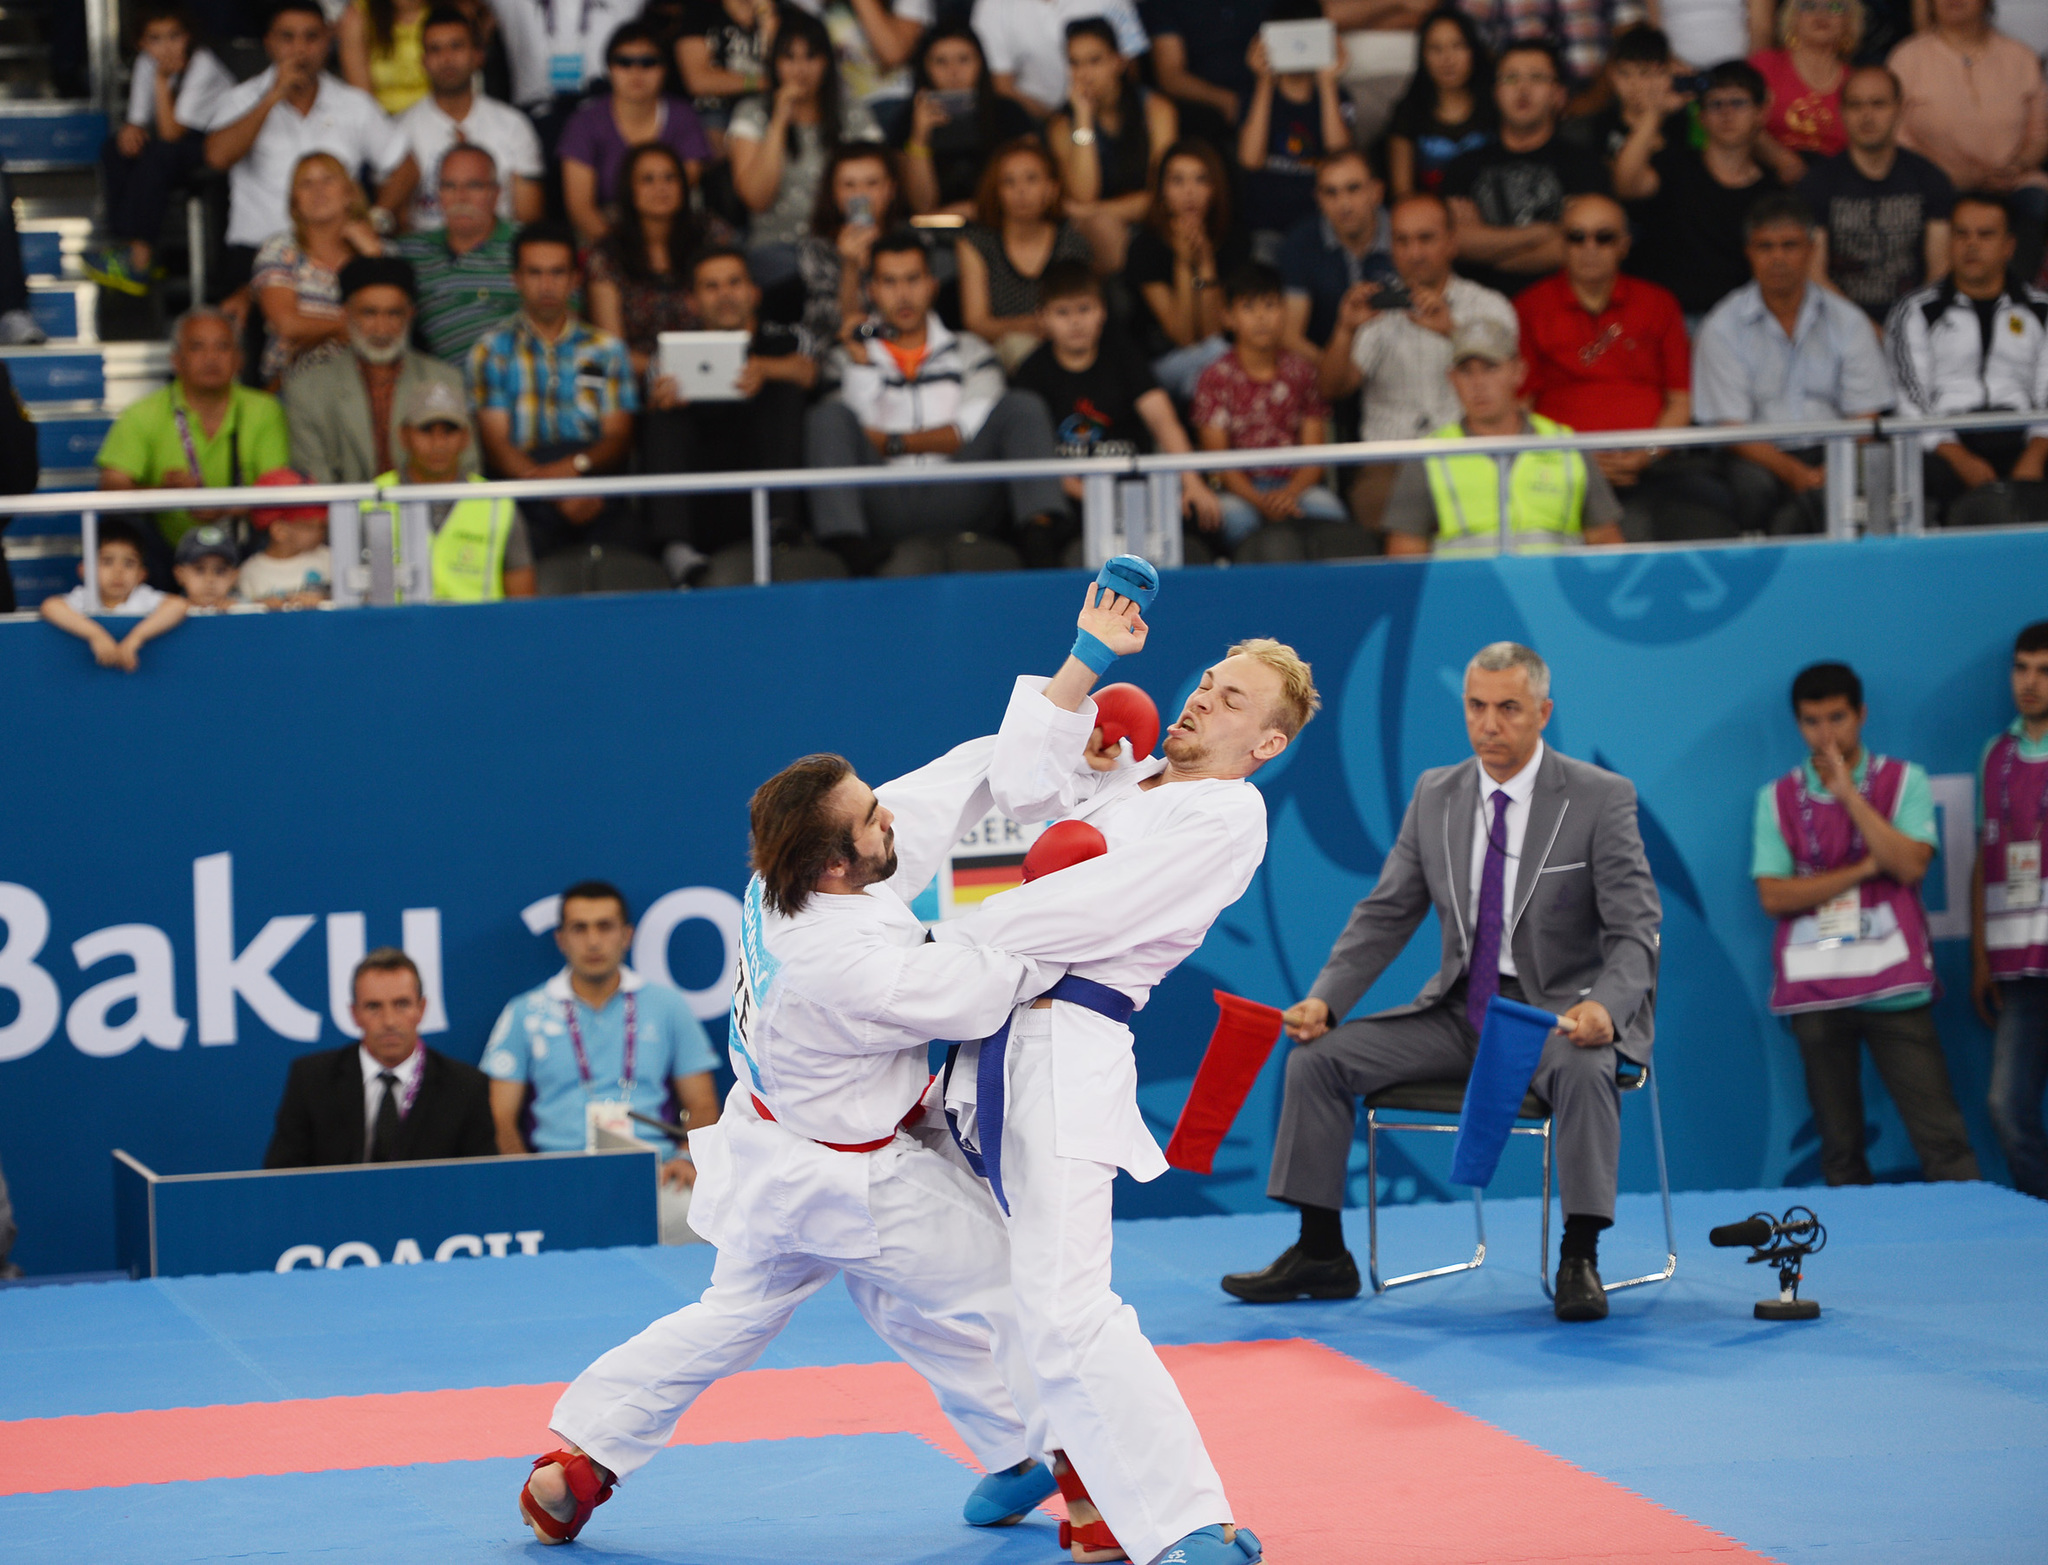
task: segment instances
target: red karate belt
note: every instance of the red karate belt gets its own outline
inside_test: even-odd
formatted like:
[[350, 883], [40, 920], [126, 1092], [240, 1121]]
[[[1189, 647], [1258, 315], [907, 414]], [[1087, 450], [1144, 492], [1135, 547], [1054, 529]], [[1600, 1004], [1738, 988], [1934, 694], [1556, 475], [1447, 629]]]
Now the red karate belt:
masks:
[[1216, 1151], [1238, 1115], [1281, 1033], [1282, 1011], [1216, 989], [1213, 993], [1221, 1013], [1164, 1156], [1171, 1166], [1203, 1174], [1211, 1173]]
[[[860, 1154], [876, 1151], [889, 1145], [897, 1131], [907, 1129], [923, 1112], [925, 1104], [925, 1093], [921, 1093], [919, 1098], [906, 1113], [891, 1133], [877, 1139], [857, 1144], [845, 1144], [816, 1140], [817, 1144], [838, 1152]], [[750, 1093], [750, 1100], [758, 1115], [765, 1121], [776, 1122], [776, 1118], [765, 1103], [755, 1094]], [[929, 1092], [930, 1078], [924, 1091]]]

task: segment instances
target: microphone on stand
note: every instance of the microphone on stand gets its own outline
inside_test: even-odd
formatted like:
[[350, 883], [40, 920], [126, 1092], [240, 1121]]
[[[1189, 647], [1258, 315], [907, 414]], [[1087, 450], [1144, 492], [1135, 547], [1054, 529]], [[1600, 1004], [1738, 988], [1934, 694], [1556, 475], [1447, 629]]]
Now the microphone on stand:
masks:
[[1780, 1291], [1777, 1299], [1757, 1301], [1753, 1312], [1756, 1318], [1766, 1320], [1812, 1320], [1820, 1315], [1818, 1302], [1797, 1298], [1798, 1283], [1802, 1280], [1801, 1261], [1825, 1247], [1827, 1231], [1808, 1207], [1794, 1206], [1777, 1219], [1767, 1212], [1757, 1213], [1742, 1222], [1718, 1226], [1709, 1231], [1709, 1243], [1716, 1247], [1753, 1249], [1747, 1263], [1775, 1263], [1779, 1272]]

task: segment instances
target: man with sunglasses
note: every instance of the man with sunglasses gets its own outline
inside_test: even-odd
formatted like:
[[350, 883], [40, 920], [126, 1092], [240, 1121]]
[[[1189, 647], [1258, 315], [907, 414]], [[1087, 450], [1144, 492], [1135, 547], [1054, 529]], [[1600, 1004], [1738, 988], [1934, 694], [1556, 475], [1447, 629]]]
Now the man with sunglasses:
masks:
[[1658, 116], [1646, 108], [1634, 114], [1629, 139], [1614, 162], [1614, 192], [1625, 201], [1641, 204], [1635, 218], [1642, 242], [1633, 271], [1671, 290], [1691, 323], [1750, 279], [1742, 241], [1744, 216], [1760, 196], [1782, 189], [1779, 179], [1754, 156], [1765, 118], [1767, 91], [1762, 75], [1746, 62], [1730, 60], [1712, 68], [1700, 100], [1705, 146], [1665, 145]]
[[[1620, 273], [1631, 244], [1625, 214], [1617, 201], [1590, 193], [1567, 199], [1564, 211], [1565, 268], [1522, 292], [1515, 302], [1528, 377], [1522, 392], [1538, 415], [1577, 430], [1684, 428], [1691, 420], [1690, 349], [1679, 304], [1667, 288]], [[1646, 449], [1592, 453], [1591, 458], [1622, 500], [1624, 533], [1634, 542], [1732, 535], [1732, 496], [1714, 474], [1711, 455]]]

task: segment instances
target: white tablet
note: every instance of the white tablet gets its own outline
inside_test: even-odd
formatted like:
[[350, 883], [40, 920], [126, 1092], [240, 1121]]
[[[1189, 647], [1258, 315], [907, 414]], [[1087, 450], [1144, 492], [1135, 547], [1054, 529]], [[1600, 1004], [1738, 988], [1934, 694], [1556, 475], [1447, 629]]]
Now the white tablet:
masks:
[[1270, 69], [1277, 74], [1312, 73], [1327, 69], [1335, 62], [1335, 28], [1327, 18], [1296, 21], [1268, 21], [1261, 26], [1260, 35], [1265, 44]]
[[750, 337], [745, 331], [695, 331], [658, 333], [658, 373], [674, 378], [679, 394], [691, 402], [738, 400], [737, 381], [746, 358]]

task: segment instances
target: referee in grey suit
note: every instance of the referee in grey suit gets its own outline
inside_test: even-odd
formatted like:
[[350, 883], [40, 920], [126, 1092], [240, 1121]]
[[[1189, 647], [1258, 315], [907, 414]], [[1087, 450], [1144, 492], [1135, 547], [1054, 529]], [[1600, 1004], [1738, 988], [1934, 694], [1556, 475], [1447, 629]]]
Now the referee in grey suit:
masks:
[[[1608, 1314], [1597, 1266], [1597, 1234], [1613, 1222], [1620, 1129], [1617, 1053], [1648, 1063], [1661, 908], [1637, 828], [1635, 788], [1625, 779], [1547, 748], [1540, 737], [1553, 709], [1546, 663], [1527, 647], [1503, 641], [1483, 648], [1467, 666], [1464, 713], [1476, 760], [1423, 773], [1375, 889], [1355, 909], [1307, 997], [1285, 1013], [1286, 1032], [1300, 1045], [1291, 1053], [1268, 1193], [1301, 1209], [1301, 1239], [1264, 1270], [1224, 1277], [1225, 1290], [1252, 1303], [1355, 1297], [1360, 1272], [1343, 1241], [1341, 1214], [1357, 1098], [1409, 1080], [1462, 1080], [1471, 1069], [1486, 1001], [1496, 992], [1560, 1014], [1567, 1025], [1547, 1038], [1531, 1086], [1551, 1108], [1565, 1219], [1554, 1295], [1559, 1320], [1592, 1320]], [[1411, 1004], [1336, 1026], [1398, 954], [1433, 905], [1444, 933], [1440, 970]]]

